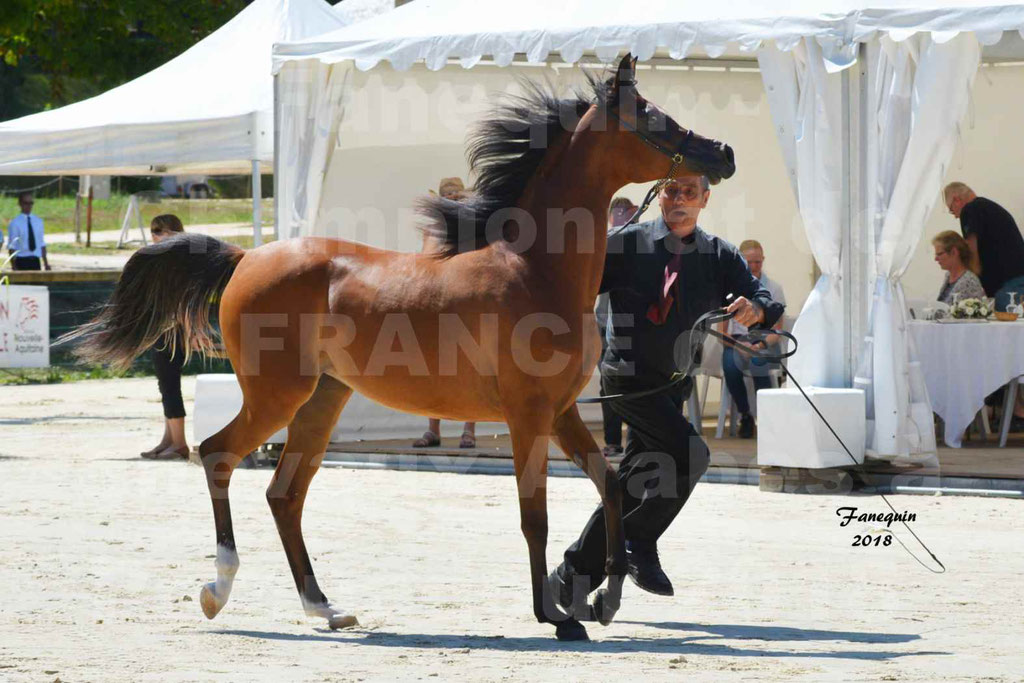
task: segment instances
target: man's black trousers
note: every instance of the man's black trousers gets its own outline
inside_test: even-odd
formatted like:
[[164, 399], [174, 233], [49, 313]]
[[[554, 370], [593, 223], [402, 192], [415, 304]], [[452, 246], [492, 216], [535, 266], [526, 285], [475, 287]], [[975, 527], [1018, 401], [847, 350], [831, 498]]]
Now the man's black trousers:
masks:
[[14, 257], [12, 260], [12, 269], [18, 271], [38, 271], [42, 270], [42, 266], [40, 257], [32, 256], [26, 257]]
[[[709, 464], [709, 452], [705, 443], [682, 414], [683, 405], [693, 384], [688, 380], [667, 390], [645, 397], [612, 402], [612, 409], [621, 416], [628, 426], [624, 456], [618, 471], [618, 477], [623, 489], [623, 510], [625, 539], [635, 546], [654, 544], [676, 517]], [[590, 577], [590, 590], [596, 589], [603, 582], [606, 556], [606, 534], [603, 507], [599, 506], [587, 523], [580, 537], [565, 553], [565, 569], [568, 574]], [[603, 394], [629, 393], [659, 386], [668, 381], [659, 376], [621, 377], [604, 373], [602, 377]]]

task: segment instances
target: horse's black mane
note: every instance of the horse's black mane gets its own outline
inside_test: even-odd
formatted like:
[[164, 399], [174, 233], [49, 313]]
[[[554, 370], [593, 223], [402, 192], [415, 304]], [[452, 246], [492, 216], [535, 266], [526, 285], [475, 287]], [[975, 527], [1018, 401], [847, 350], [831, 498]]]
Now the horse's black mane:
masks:
[[482, 248], [490, 243], [504, 239], [504, 218], [496, 212], [514, 207], [551, 146], [561, 136], [571, 134], [579, 120], [595, 101], [605, 102], [609, 83], [587, 73], [591, 93], [576, 92], [571, 98], [559, 98], [551, 84], [522, 79], [523, 95], [504, 96], [489, 116], [477, 124], [470, 137], [467, 154], [471, 172], [476, 174], [473, 194], [460, 202], [436, 196], [424, 198], [417, 207], [430, 221], [421, 229], [431, 237], [437, 256], [445, 257]]

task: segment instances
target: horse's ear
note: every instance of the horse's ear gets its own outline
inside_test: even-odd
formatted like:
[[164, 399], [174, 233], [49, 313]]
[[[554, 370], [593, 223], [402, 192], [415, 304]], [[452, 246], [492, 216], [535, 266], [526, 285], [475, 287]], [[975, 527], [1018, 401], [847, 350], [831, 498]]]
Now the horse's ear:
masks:
[[613, 84], [613, 91], [617, 93], [622, 86], [636, 86], [635, 67], [637, 59], [628, 52], [620, 62], [616, 72]]

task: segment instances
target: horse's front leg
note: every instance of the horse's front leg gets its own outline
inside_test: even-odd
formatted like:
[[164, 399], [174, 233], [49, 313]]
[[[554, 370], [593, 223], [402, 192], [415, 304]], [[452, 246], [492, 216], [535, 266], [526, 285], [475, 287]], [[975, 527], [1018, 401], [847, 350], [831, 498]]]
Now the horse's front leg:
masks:
[[530, 406], [532, 414], [508, 418], [511, 435], [521, 515], [521, 527], [527, 543], [529, 552], [534, 613], [539, 622], [556, 624], [556, 637], [560, 640], [588, 640], [586, 629], [574, 618], [563, 613], [556, 605], [547, 580], [546, 549], [548, 526], [546, 501], [547, 449], [551, 431], [551, 413], [535, 406]]
[[603, 454], [579, 414], [576, 404], [556, 419], [554, 427], [557, 442], [562, 451], [587, 474], [598, 490], [604, 509], [607, 548], [605, 574], [608, 578], [608, 587], [597, 592], [591, 611], [594, 618], [606, 626], [611, 622], [620, 605], [622, 586], [627, 569], [622, 511], [622, 490], [617, 474]]

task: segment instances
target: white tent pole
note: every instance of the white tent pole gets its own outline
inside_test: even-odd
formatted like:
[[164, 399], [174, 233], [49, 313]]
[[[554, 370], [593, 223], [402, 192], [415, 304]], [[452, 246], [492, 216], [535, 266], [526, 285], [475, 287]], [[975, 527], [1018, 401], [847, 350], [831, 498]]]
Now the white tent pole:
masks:
[[841, 217], [842, 223], [841, 268], [844, 333], [844, 386], [852, 388], [860, 349], [864, 338], [863, 306], [869, 260], [867, 251], [868, 243], [865, 227], [864, 193], [866, 189], [863, 177], [866, 166], [866, 85], [867, 53], [865, 44], [859, 43], [857, 65], [842, 71], [842, 161], [843, 167], [841, 191], [844, 199]]
[[252, 163], [252, 207], [254, 248], [262, 245], [261, 188], [261, 181], [259, 160], [253, 158]]
[[855, 115], [851, 143], [856, 151], [855, 164], [855, 173], [852, 177], [851, 196], [852, 211], [851, 256], [851, 354], [848, 359], [851, 380], [849, 386], [853, 387], [852, 378], [857, 369], [860, 354], [868, 327], [868, 308], [872, 299], [875, 246], [870, 222], [868, 194], [870, 187], [867, 179], [868, 161], [868, 72], [869, 66], [867, 43], [859, 43], [856, 67], [850, 69], [855, 80], [854, 91], [857, 97], [852, 111]]
[[274, 217], [274, 240], [280, 239], [281, 210], [278, 202], [279, 192], [278, 186], [280, 162], [280, 112], [284, 109], [280, 100], [280, 72], [273, 75], [273, 105], [272, 109], [273, 129], [273, 195]]
[[851, 184], [854, 175], [852, 167], [853, 159], [851, 144], [852, 118], [853, 85], [849, 68], [841, 72], [842, 103], [841, 108], [842, 119], [841, 130], [841, 158], [842, 170], [840, 191], [843, 198], [840, 217], [841, 223], [841, 248], [840, 252], [841, 290], [843, 313], [843, 386], [852, 387], [853, 369], [851, 361], [853, 345], [851, 340], [852, 332], [852, 270], [853, 194]]
[[261, 123], [258, 111], [253, 111], [251, 119], [252, 159], [251, 166], [252, 211], [253, 229], [253, 246], [258, 247], [262, 245], [261, 186], [259, 155], [259, 142], [261, 138]]

